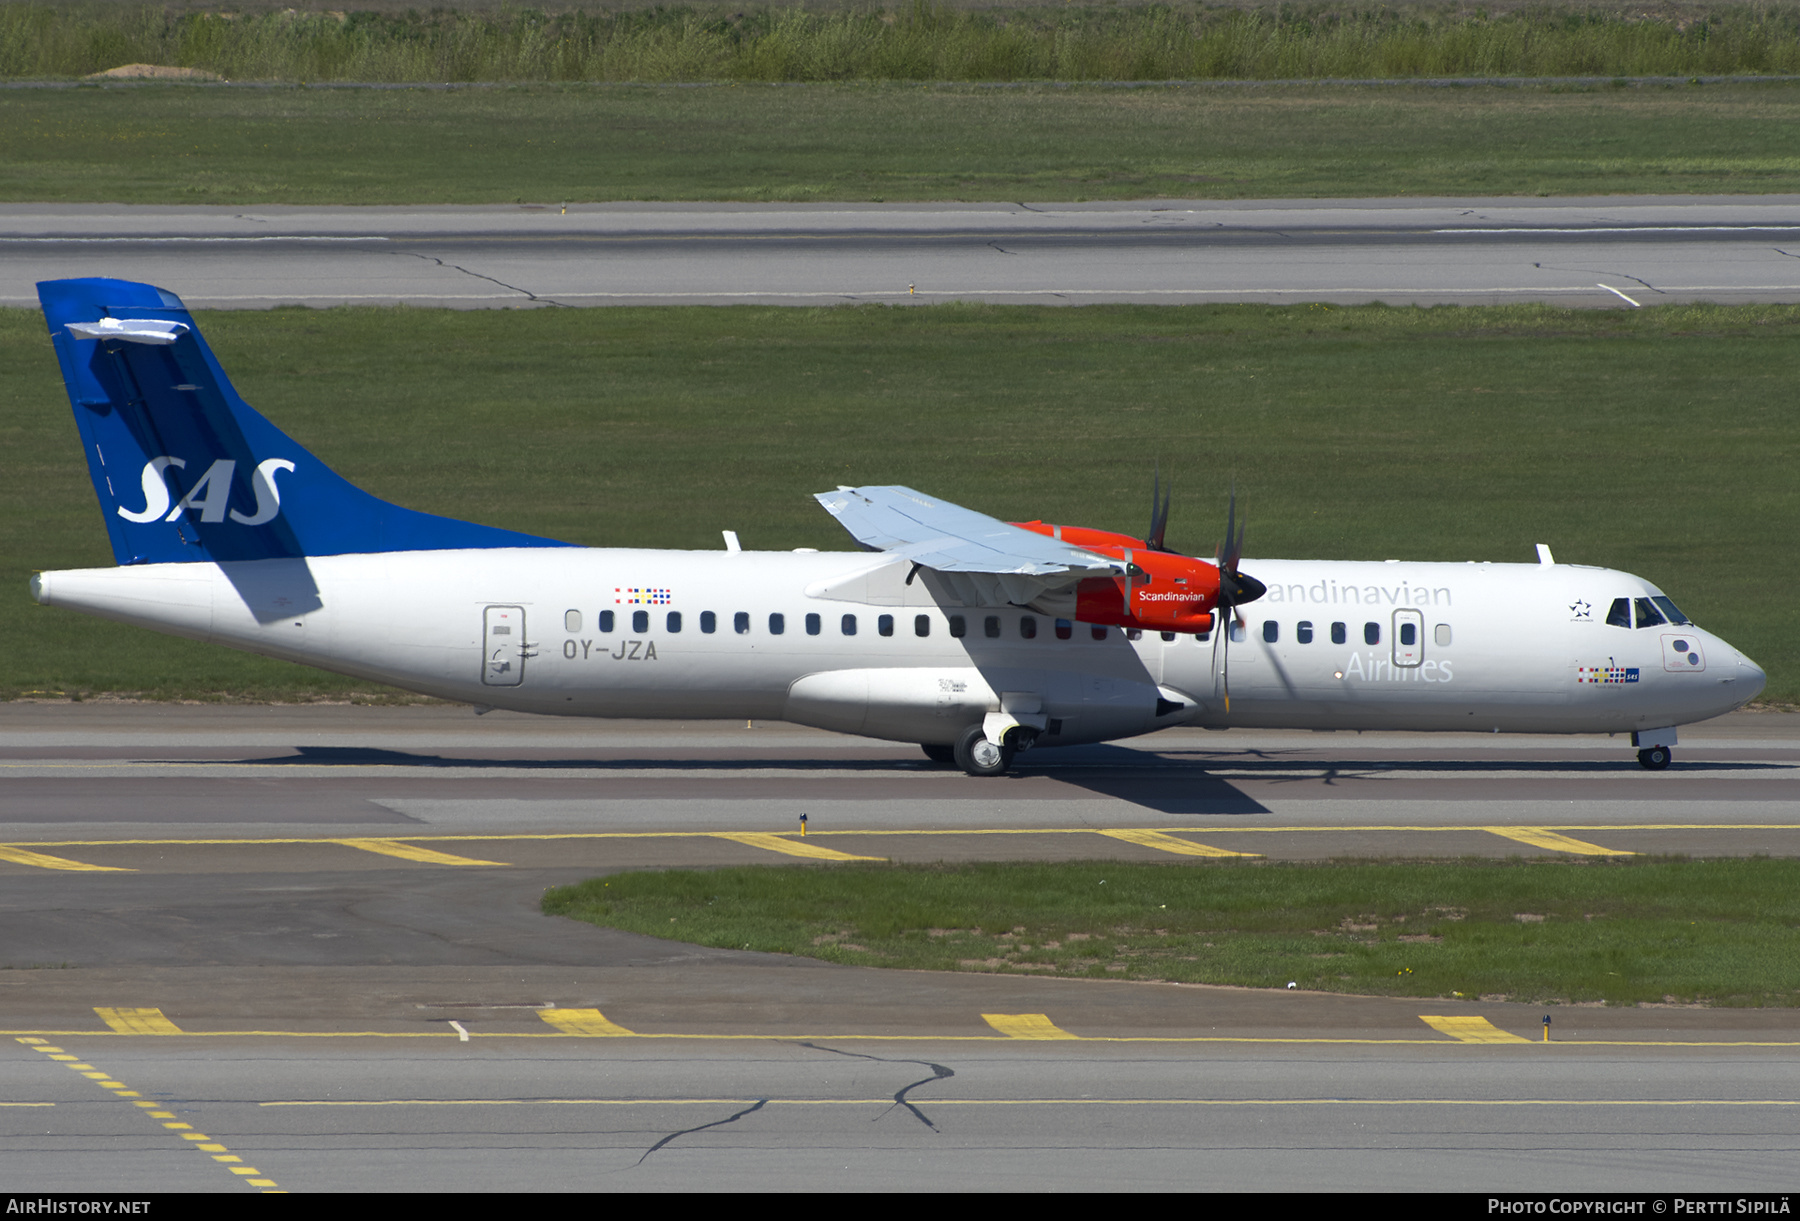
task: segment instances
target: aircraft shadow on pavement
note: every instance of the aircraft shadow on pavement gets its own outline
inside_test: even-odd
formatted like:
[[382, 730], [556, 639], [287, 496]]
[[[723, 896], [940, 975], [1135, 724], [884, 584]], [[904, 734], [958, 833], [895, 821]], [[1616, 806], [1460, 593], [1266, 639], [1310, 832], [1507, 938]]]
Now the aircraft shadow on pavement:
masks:
[[[1239, 786], [1244, 781], [1271, 785], [1324, 787], [1339, 795], [1353, 795], [1354, 782], [1392, 778], [1474, 779], [1501, 773], [1513, 778], [1607, 778], [1641, 774], [1635, 759], [1397, 759], [1351, 760], [1317, 757], [1316, 753], [1255, 750], [1155, 752], [1114, 745], [1097, 745], [1023, 753], [1008, 777], [969, 782], [985, 786], [1047, 780], [1171, 815], [1252, 815], [1272, 812]], [[580, 771], [600, 776], [629, 771], [695, 776], [740, 774], [775, 770], [791, 773], [860, 773], [875, 777], [909, 771], [938, 772], [946, 769], [922, 759], [834, 757], [801, 751], [677, 758], [637, 755], [605, 759], [430, 754], [372, 747], [298, 746], [293, 754], [238, 760], [238, 765], [389, 767], [421, 770]], [[1793, 773], [1792, 764], [1733, 761], [1678, 760], [1665, 775], [1701, 773], [1749, 778]]]

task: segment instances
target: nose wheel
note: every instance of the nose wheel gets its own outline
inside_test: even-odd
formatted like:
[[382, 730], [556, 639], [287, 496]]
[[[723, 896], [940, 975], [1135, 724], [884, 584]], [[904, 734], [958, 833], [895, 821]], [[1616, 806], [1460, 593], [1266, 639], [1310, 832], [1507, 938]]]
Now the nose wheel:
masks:
[[1010, 767], [1015, 751], [1011, 746], [996, 745], [988, 740], [981, 724], [969, 726], [956, 741], [954, 748], [954, 760], [970, 776], [996, 776], [1004, 774]]
[[1652, 746], [1638, 751], [1637, 756], [1640, 765], [1647, 770], [1662, 770], [1668, 767], [1672, 758], [1672, 753], [1670, 748], [1666, 746]]

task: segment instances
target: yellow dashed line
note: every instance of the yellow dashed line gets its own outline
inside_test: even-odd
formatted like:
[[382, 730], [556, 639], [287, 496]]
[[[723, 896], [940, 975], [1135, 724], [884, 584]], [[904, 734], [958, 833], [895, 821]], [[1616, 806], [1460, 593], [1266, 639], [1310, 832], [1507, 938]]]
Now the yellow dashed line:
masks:
[[[209, 1152], [218, 1151], [213, 1161], [238, 1163], [242, 1159], [225, 1152], [227, 1147], [206, 1134], [194, 1131], [192, 1125], [175, 1119], [173, 1111], [159, 1109], [160, 1103], [136, 1100], [132, 1105], [138, 1108], [149, 1118], [162, 1121], [161, 1126], [172, 1135], [178, 1135], [192, 1147]], [[96, 1007], [96, 1012], [112, 1026], [115, 1033], [183, 1033], [164, 1018], [158, 1009], [105, 1009]], [[88, 1078], [107, 1078], [98, 1082], [123, 1100], [138, 1098], [138, 1093], [127, 1089], [119, 1082], [66, 1054], [60, 1048], [49, 1045], [41, 1038], [19, 1037], [16, 1041]], [[263, 1176], [244, 1180], [251, 1186], [278, 1190], [276, 1182]], [[259, 1176], [263, 1173], [250, 1167], [226, 1166], [234, 1175]], [[116, 1021], [107, 1015], [125, 1015]], [[155, 1028], [159, 1024], [168, 1027], [166, 1031]]]
[[184, 1033], [164, 1016], [159, 1008], [109, 1008], [95, 1007], [94, 1011], [114, 1032], [122, 1034], [179, 1035]]
[[55, 870], [72, 871], [104, 871], [131, 872], [136, 870], [83, 863], [14, 846], [0, 845], [0, 859], [18, 864]]
[[809, 843], [801, 839], [773, 833], [741, 832], [709, 832], [710, 837], [728, 840], [748, 846], [793, 856], [811, 859], [841, 861], [856, 861], [881, 860], [885, 858], [854, 855]]
[[373, 838], [356, 838], [325, 841], [382, 855], [425, 863], [458, 866], [500, 866], [505, 863], [459, 856], [391, 839]]
[[1013, 1039], [1028, 1040], [1073, 1040], [1081, 1037], [1056, 1027], [1044, 1013], [1032, 1014], [982, 1014], [983, 1020], [995, 1030]]
[[1505, 838], [1532, 846], [1560, 852], [1582, 855], [1613, 856], [1637, 855], [1633, 852], [1609, 849], [1584, 841], [1575, 839], [1542, 827], [1510, 827], [1490, 826], [1482, 829]]
[[1529, 1043], [1525, 1038], [1496, 1028], [1486, 1018], [1477, 1016], [1442, 1016], [1420, 1015], [1420, 1019], [1431, 1027], [1464, 1043], [1496, 1044]]
[[607, 1020], [598, 1009], [559, 1009], [539, 1010], [540, 1018], [560, 1032], [573, 1035], [618, 1037], [632, 1036], [636, 1033]]
[[1261, 855], [1221, 849], [1179, 838], [1159, 831], [1144, 829], [1101, 829], [1098, 834], [1119, 840], [1175, 854], [1208, 857], [1248, 857]]

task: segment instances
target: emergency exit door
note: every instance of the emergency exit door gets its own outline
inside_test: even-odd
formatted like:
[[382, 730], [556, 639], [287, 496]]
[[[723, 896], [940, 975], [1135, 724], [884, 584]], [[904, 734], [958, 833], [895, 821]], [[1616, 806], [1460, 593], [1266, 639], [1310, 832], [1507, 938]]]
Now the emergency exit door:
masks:
[[482, 682], [486, 685], [504, 687], [518, 686], [522, 683], [525, 659], [530, 655], [525, 633], [525, 612], [520, 606], [487, 606], [484, 612], [484, 655]]

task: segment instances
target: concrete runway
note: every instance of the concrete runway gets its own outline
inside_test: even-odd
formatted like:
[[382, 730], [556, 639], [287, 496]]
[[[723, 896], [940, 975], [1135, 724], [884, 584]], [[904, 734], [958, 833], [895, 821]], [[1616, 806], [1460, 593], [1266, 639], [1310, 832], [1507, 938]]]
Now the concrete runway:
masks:
[[261, 208], [14, 205], [0, 206], [0, 305], [35, 306], [38, 280], [99, 275], [156, 282], [198, 308], [264, 308], [281, 304], [407, 303], [464, 308], [544, 305], [926, 303], [957, 299], [1036, 304], [1246, 302], [1485, 304], [1532, 301], [1598, 307], [1701, 300], [1734, 303], [1800, 301], [1800, 196], [1657, 197], [1588, 199], [1467, 199], [912, 205], [611, 204], [578, 206]]
[[1072, 1189], [1740, 1191], [1789, 1189], [1800, 1144], [1800, 1024], [1790, 1011], [1558, 1007], [1546, 1047], [1539, 1010], [1517, 1005], [860, 969], [668, 942], [542, 917], [535, 905], [544, 887], [623, 868], [872, 856], [908, 859], [1093, 858], [1176, 861], [1235, 851], [1270, 855], [1800, 852], [1800, 716], [1743, 713], [1685, 731], [1669, 772], [1642, 772], [1623, 740], [1174, 731], [1114, 747], [1025, 755], [1017, 777], [979, 781], [928, 766], [914, 749], [774, 725], [567, 722], [445, 708], [250, 708], [0, 704], [0, 986], [0, 1162], [9, 1186], [27, 1190]]

